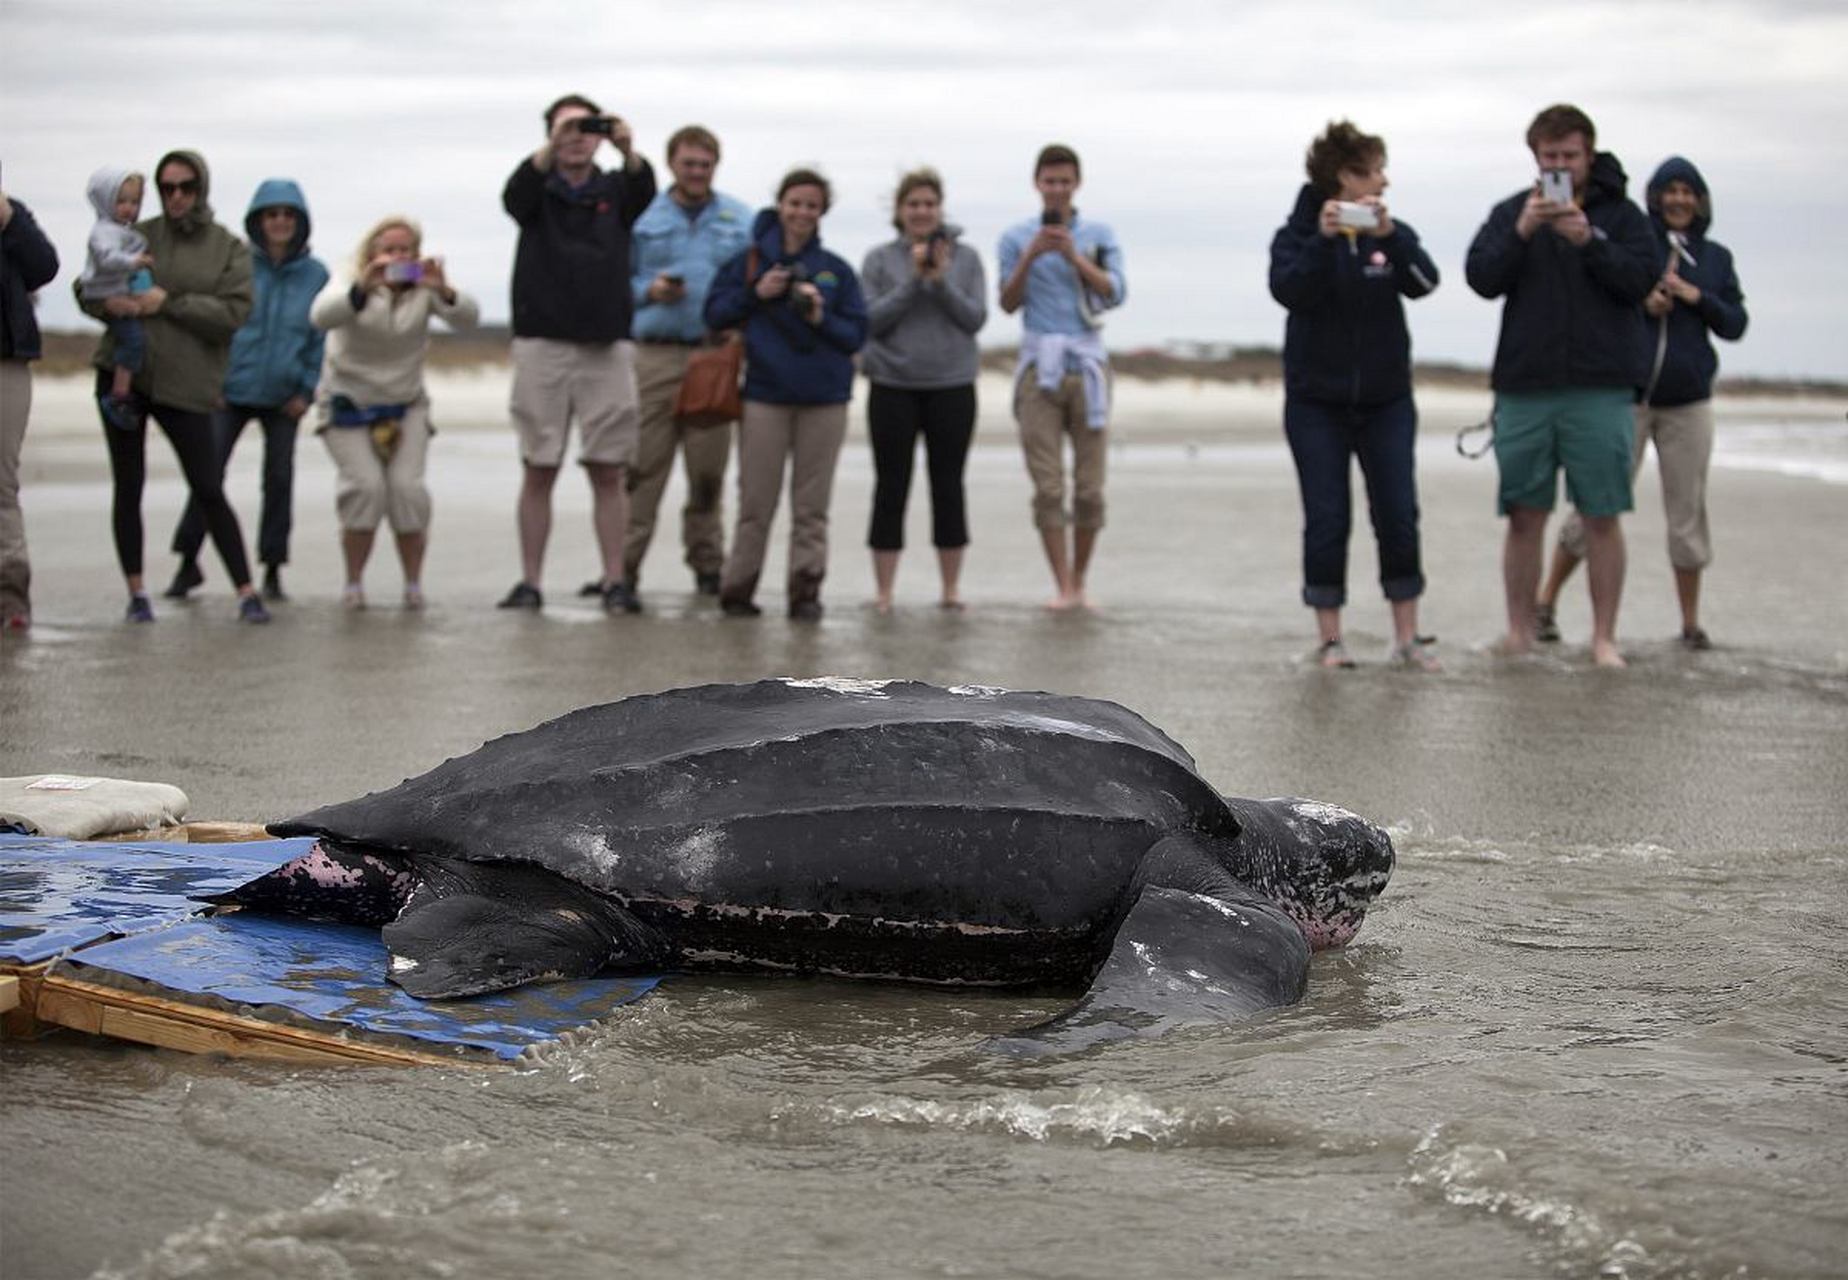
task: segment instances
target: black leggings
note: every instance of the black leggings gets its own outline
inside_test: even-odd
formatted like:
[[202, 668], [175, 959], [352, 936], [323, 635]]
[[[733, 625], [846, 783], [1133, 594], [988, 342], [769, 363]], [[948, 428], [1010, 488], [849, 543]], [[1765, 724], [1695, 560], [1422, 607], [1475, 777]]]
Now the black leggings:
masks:
[[904, 521], [918, 434], [923, 434], [932, 501], [933, 545], [944, 550], [968, 545], [963, 474], [975, 424], [976, 397], [974, 384], [931, 390], [906, 389], [871, 383], [868, 404], [868, 421], [876, 472], [876, 479], [868, 544], [873, 550], [900, 551], [904, 544]]
[[[113, 505], [113, 531], [120, 568], [126, 577], [139, 577], [143, 570], [143, 530], [141, 503], [146, 475], [146, 419], [150, 413], [168, 437], [176, 453], [193, 501], [198, 504], [215, 546], [234, 585], [242, 589], [251, 579], [245, 547], [234, 511], [224, 494], [221, 469], [209, 414], [157, 404], [136, 403], [142, 409], [133, 428], [123, 429], [102, 420], [114, 482]], [[112, 384], [106, 371], [98, 375], [98, 395], [108, 395]]]

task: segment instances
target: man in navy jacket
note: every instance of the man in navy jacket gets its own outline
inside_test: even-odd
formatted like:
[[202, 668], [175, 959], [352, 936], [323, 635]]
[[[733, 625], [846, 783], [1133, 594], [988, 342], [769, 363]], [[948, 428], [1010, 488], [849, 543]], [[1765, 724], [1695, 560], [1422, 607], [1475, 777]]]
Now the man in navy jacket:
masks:
[[1506, 652], [1525, 653], [1533, 647], [1545, 527], [1557, 497], [1558, 470], [1564, 468], [1569, 496], [1584, 518], [1593, 618], [1592, 654], [1598, 666], [1624, 666], [1614, 633], [1626, 562], [1619, 515], [1631, 509], [1630, 457], [1634, 426], [1631, 401], [1648, 374], [1648, 356], [1641, 304], [1656, 281], [1652, 236], [1647, 218], [1625, 195], [1625, 175], [1615, 155], [1595, 151], [1595, 126], [1576, 106], [1556, 105], [1539, 112], [1526, 137], [1545, 181], [1569, 182], [1569, 193], [1539, 182], [1497, 204], [1467, 251], [1466, 278], [1484, 298], [1505, 298], [1493, 376], [1500, 509], [1509, 519], [1503, 559], [1507, 621]]
[[[521, 228], [512, 282], [513, 384], [510, 409], [521, 446], [523, 477], [518, 507], [522, 576], [499, 607], [538, 610], [543, 559], [551, 525], [551, 495], [562, 464], [569, 426], [575, 418], [580, 432], [580, 459], [590, 480], [604, 607], [611, 612], [639, 612], [640, 605], [624, 578], [624, 541], [627, 518], [626, 467], [633, 461], [640, 429], [631, 337], [630, 229], [657, 193], [653, 169], [633, 148], [631, 127], [580, 95], [566, 95], [546, 111], [547, 142], [517, 167], [504, 188], [503, 205]], [[621, 168], [600, 170], [593, 158], [606, 139], [622, 155]]]

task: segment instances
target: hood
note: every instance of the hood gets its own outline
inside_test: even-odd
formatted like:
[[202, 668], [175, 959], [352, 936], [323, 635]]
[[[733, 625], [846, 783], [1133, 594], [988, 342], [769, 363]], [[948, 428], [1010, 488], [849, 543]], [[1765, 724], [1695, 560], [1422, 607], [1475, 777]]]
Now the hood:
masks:
[[1588, 179], [1585, 205], [1626, 199], [1627, 176], [1616, 156], [1608, 152], [1596, 152]]
[[[116, 195], [123, 183], [129, 178], [137, 175], [137, 170], [115, 167], [105, 167], [97, 170], [89, 177], [87, 189], [88, 198], [99, 219], [114, 222], [114, 206]], [[144, 203], [147, 194], [144, 180]]]
[[294, 209], [298, 215], [296, 233], [284, 261], [300, 257], [306, 252], [311, 230], [309, 211], [299, 185], [291, 179], [270, 178], [263, 181], [255, 191], [248, 207], [244, 225], [253, 252], [263, 253], [265, 244], [260, 217], [263, 208], [286, 207]]
[[1300, 233], [1317, 229], [1322, 206], [1328, 197], [1321, 194], [1312, 183], [1305, 183], [1301, 188], [1287, 222], [1293, 230]]
[[180, 149], [165, 153], [153, 170], [157, 180], [161, 169], [171, 161], [178, 161], [192, 167], [198, 175], [200, 186], [199, 195], [191, 211], [182, 219], [168, 220], [181, 235], [194, 235], [213, 224], [214, 216], [210, 204], [210, 174], [204, 158], [195, 151]]
[[1652, 219], [1660, 228], [1664, 226], [1660, 214], [1660, 198], [1662, 190], [1673, 180], [1687, 183], [1699, 198], [1700, 206], [1690, 227], [1691, 235], [1697, 239], [1702, 238], [1711, 222], [1712, 206], [1709, 189], [1697, 167], [1691, 161], [1679, 156], [1672, 156], [1661, 163], [1650, 178], [1646, 190], [1646, 207]]

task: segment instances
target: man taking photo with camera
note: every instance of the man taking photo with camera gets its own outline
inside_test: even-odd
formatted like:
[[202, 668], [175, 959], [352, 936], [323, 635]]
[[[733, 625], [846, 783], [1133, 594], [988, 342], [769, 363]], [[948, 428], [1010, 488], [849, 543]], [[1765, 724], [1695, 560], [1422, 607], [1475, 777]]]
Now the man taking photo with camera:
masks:
[[[633, 461], [638, 439], [638, 407], [631, 328], [633, 305], [629, 285], [630, 229], [656, 194], [652, 166], [634, 150], [630, 126], [575, 93], [558, 99], [544, 113], [548, 140], [517, 167], [504, 188], [503, 204], [520, 228], [512, 282], [513, 378], [511, 416], [521, 447], [523, 475], [518, 507], [522, 578], [499, 604], [501, 608], [540, 609], [542, 565], [551, 525], [551, 498], [573, 419], [579, 424], [579, 456], [590, 482], [604, 608], [611, 612], [637, 612], [641, 606], [624, 580], [624, 541], [627, 518], [626, 469]], [[621, 167], [606, 172], [594, 162], [605, 141], [621, 156]]]
[[1563, 465], [1569, 497], [1584, 518], [1593, 620], [1592, 657], [1599, 667], [1624, 667], [1614, 634], [1625, 569], [1625, 548], [1618, 516], [1632, 509], [1630, 473], [1635, 389], [1646, 381], [1649, 359], [1641, 304], [1656, 280], [1653, 238], [1647, 218], [1625, 195], [1625, 174], [1615, 155], [1595, 150], [1595, 126], [1581, 110], [1562, 103], [1539, 112], [1526, 136], [1540, 173], [1533, 185], [1495, 205], [1467, 251], [1466, 279], [1481, 297], [1506, 299], [1491, 381], [1495, 392], [1494, 443], [1500, 476], [1499, 509], [1509, 518], [1503, 557], [1507, 629], [1503, 650], [1517, 655], [1532, 650], [1546, 522], [1557, 499], [1557, 474]]

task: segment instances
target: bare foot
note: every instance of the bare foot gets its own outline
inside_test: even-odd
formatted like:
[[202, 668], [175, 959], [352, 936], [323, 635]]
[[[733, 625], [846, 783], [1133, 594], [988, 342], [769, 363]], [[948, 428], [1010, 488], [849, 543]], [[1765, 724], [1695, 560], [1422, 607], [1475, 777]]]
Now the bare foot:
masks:
[[1592, 648], [1593, 663], [1599, 668], [1618, 669], [1627, 668], [1627, 663], [1614, 641], [1594, 641]]
[[1047, 601], [1043, 606], [1046, 610], [1056, 612], [1067, 612], [1084, 605], [1083, 595], [1062, 593]]
[[939, 602], [939, 608], [948, 611], [961, 611], [965, 609], [964, 603], [958, 597], [951, 596], [942, 598]]
[[872, 607], [875, 612], [882, 615], [890, 615], [893, 610], [893, 600], [889, 597], [876, 598], [872, 603]]
[[1532, 652], [1534, 643], [1531, 637], [1520, 633], [1510, 632], [1492, 645], [1490, 652], [1497, 656], [1506, 657], [1524, 656]]

